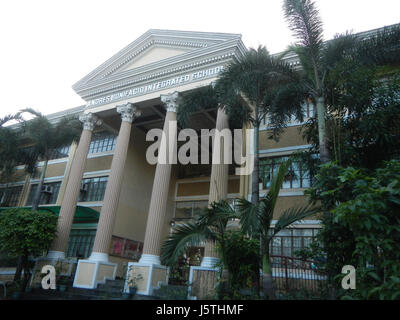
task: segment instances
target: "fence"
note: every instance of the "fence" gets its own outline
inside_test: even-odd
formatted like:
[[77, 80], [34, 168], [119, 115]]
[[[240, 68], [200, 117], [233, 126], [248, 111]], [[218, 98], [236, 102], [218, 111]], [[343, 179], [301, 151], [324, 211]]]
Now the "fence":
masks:
[[297, 258], [282, 256], [275, 256], [273, 255], [269, 257], [272, 259], [272, 274], [274, 281], [275, 289], [277, 293], [287, 293], [294, 290], [307, 290], [317, 292], [326, 282], [326, 275], [315, 267], [315, 262], [310, 260], [304, 260]]

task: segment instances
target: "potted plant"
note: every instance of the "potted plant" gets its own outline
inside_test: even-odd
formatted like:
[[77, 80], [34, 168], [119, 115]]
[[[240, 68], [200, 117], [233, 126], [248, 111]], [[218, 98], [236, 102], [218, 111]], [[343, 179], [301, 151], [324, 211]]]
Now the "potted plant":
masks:
[[[142, 275], [140, 274], [134, 275], [133, 273], [132, 277], [129, 277], [128, 275], [128, 281], [127, 285], [129, 292], [132, 298], [136, 293], [137, 291], [137, 283], [138, 281], [143, 279]], [[131, 271], [133, 266], [130, 266], [129, 269], [129, 274], [131, 274]]]

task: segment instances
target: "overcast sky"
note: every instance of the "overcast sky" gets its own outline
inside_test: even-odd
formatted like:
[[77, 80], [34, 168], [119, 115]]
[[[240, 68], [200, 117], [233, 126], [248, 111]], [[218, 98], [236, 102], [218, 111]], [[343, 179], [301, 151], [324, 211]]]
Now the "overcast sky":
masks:
[[[56, 0], [19, 0], [5, 1], [1, 0], [0, 5], [0, 37], [1, 41], [0, 60], [0, 117], [26, 107], [32, 107], [46, 114], [81, 105], [85, 103], [71, 88], [73, 84], [149, 29], [164, 29], [217, 32], [240, 33], [244, 42], [247, 47], [256, 47], [261, 44], [266, 46], [272, 54], [284, 50], [293, 40], [282, 13], [282, 0], [196, 0], [152, 0], [148, 1], [120, 0]], [[325, 39], [331, 39], [334, 34], [350, 30], [357, 32], [368, 30], [400, 22], [400, 0], [316, 0], [324, 25]]]

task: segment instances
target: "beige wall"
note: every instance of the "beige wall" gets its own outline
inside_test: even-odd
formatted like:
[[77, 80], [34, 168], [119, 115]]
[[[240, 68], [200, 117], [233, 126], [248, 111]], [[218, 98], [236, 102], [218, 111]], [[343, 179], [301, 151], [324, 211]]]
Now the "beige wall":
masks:
[[[203, 177], [200, 181], [196, 181], [197, 179], [193, 179], [177, 180], [177, 192], [176, 197], [187, 197], [203, 195], [208, 195], [210, 187], [209, 177]], [[240, 178], [234, 176], [230, 176], [228, 184], [228, 194], [235, 194], [240, 192]], [[203, 181], [207, 179], [209, 181]]]
[[[109, 156], [96, 157], [87, 159], [84, 172], [90, 172], [97, 171], [106, 170], [110, 169], [113, 156], [111, 155], [107, 155]], [[132, 140], [131, 143], [132, 145]]]
[[125, 166], [124, 175], [114, 229], [113, 235], [139, 241], [144, 241], [144, 236], [152, 188], [154, 177], [155, 167], [147, 163], [145, 156], [147, 145], [145, 139], [145, 134], [133, 126]]
[[304, 145], [308, 143], [303, 139], [301, 130], [299, 131], [300, 126], [293, 126], [285, 129], [286, 130], [282, 133], [277, 142], [272, 139], [268, 139], [271, 133], [270, 131], [260, 131], [259, 138], [259, 149], [262, 150], [269, 149], [280, 148], [299, 145]]
[[[307, 205], [308, 201], [307, 197], [305, 196], [280, 196], [277, 201], [274, 213], [274, 215], [273, 219], [275, 219], [279, 218], [283, 211], [293, 207], [299, 207]], [[305, 219], [303, 220], [314, 220], [319, 218], [317, 216], [313, 216]]]

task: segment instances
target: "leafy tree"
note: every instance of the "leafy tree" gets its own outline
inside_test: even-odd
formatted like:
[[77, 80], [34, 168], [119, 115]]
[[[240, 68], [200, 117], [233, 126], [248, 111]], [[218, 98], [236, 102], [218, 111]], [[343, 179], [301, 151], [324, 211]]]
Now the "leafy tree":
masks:
[[[64, 117], [54, 124], [41, 114], [41, 113], [29, 108], [28, 109], [24, 109], [19, 113], [28, 113], [36, 117], [24, 123], [24, 127], [26, 136], [32, 144], [29, 156], [29, 163], [35, 163], [39, 160], [43, 160], [44, 164], [42, 168], [38, 186], [33, 199], [32, 210], [35, 211], [39, 206], [41, 194], [41, 190], [44, 180], [48, 163], [52, 153], [54, 150], [63, 146], [71, 144], [72, 141], [78, 139], [81, 131], [81, 124], [78, 119]], [[33, 173], [34, 168], [32, 165], [28, 167], [28, 172]]]
[[324, 227], [320, 233], [322, 249], [327, 253], [326, 269], [336, 275], [340, 275], [343, 265], [352, 265], [356, 267], [356, 289], [349, 292], [343, 292], [340, 288], [340, 277], [336, 277], [335, 285], [339, 297], [366, 299], [399, 299], [400, 285], [400, 260], [399, 251], [400, 219], [398, 214], [400, 207], [400, 162], [393, 160], [369, 174], [366, 170], [349, 167], [345, 168], [332, 163], [323, 166], [320, 172], [317, 176], [315, 185], [309, 189], [308, 193], [314, 201], [324, 201], [329, 204], [332, 219], [324, 221]]
[[[19, 208], [12, 208], [3, 212], [0, 216], [0, 252], [4, 252], [10, 257], [21, 257], [22, 267], [24, 270], [24, 289], [29, 279], [30, 271], [28, 257], [37, 257], [43, 254], [50, 246], [55, 236], [57, 221], [57, 216], [50, 212], [46, 211], [35, 211]], [[17, 281], [21, 279], [17, 277], [13, 280]]]

